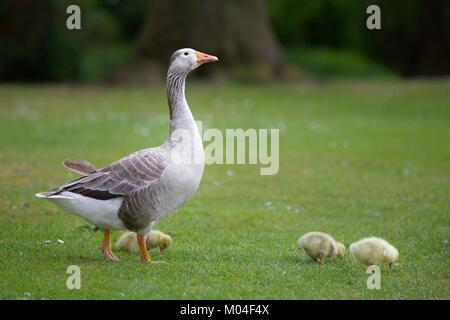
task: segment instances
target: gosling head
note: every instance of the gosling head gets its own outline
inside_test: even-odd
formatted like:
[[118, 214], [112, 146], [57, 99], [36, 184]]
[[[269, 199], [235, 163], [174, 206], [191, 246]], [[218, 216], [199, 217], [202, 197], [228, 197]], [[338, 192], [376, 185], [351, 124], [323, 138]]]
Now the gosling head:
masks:
[[392, 246], [391, 250], [387, 253], [387, 258], [389, 262], [389, 267], [392, 268], [397, 265], [398, 257], [399, 259], [399, 254], [398, 250], [394, 247]]
[[342, 257], [344, 256], [346, 248], [344, 244], [340, 242], [337, 242], [337, 256]]
[[170, 65], [169, 70], [173, 71], [179, 74], [187, 74], [191, 71], [203, 64], [209, 62], [213, 62], [218, 61], [218, 58], [215, 56], [200, 52], [190, 48], [183, 48], [185, 49], [180, 49], [173, 53], [170, 59]]
[[158, 246], [160, 250], [160, 253], [164, 253], [165, 250], [171, 245], [173, 240], [172, 239], [170, 236], [166, 235], [162, 235], [158, 241]]

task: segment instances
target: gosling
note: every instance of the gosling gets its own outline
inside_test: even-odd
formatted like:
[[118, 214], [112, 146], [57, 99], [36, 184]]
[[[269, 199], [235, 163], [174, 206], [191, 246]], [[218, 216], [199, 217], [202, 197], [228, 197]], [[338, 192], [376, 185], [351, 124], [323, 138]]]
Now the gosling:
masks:
[[362, 264], [366, 266], [377, 265], [385, 263], [392, 267], [398, 259], [399, 255], [398, 250], [394, 246], [390, 244], [385, 240], [380, 238], [374, 237], [370, 237], [368, 238], [364, 238], [356, 242], [351, 244], [349, 248], [352, 255]]
[[[152, 230], [146, 237], [146, 245], [148, 249], [159, 248], [161, 253], [165, 253], [164, 252], [173, 242], [172, 238], [168, 235], [160, 231], [156, 230]], [[136, 236], [136, 233], [132, 232], [127, 232], [122, 235], [116, 242], [116, 248], [120, 250], [135, 253], [139, 252], [139, 248]]]
[[298, 238], [297, 244], [299, 248], [303, 248], [307, 255], [313, 259], [321, 264], [323, 264], [326, 257], [332, 257], [336, 256], [343, 257], [345, 253], [345, 245], [339, 242], [336, 242], [334, 238], [327, 234], [322, 232], [310, 232]]

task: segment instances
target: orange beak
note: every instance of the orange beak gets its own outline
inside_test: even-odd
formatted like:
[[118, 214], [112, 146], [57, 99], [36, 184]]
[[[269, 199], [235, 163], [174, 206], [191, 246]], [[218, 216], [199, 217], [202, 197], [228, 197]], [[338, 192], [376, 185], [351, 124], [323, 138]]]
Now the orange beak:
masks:
[[200, 63], [213, 62], [218, 61], [218, 58], [215, 56], [214, 56], [204, 53], [197, 51], [196, 50], [197, 62]]

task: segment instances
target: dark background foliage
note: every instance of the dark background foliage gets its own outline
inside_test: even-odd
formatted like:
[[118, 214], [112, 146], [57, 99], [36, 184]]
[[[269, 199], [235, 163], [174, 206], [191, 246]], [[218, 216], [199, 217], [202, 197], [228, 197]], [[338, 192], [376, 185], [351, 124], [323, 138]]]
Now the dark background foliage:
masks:
[[[192, 2], [153, 0], [76, 0], [5, 0], [0, 2], [0, 81], [33, 81], [93, 82], [111, 78], [120, 81], [143, 71], [148, 73], [159, 68], [147, 61], [166, 61], [168, 53], [172, 48], [161, 40], [171, 37], [172, 47], [184, 43], [216, 54], [223, 58], [225, 69], [219, 72], [235, 78], [282, 78], [290, 75], [293, 68], [304, 74], [320, 78], [346, 77], [439, 76], [450, 74], [450, 2], [443, 0], [380, 0], [376, 1], [360, 0], [253, 0], [248, 2], [207, 0]], [[82, 31], [70, 31], [65, 27], [66, 9], [69, 4], [79, 4], [82, 12]], [[379, 4], [382, 14], [382, 30], [369, 31], [366, 27], [366, 7], [371, 4]], [[245, 39], [233, 34], [231, 26], [241, 35], [243, 30], [249, 30]], [[246, 59], [236, 59], [245, 55]], [[268, 67], [264, 63], [271, 60]], [[146, 79], [138, 77], [138, 82]], [[161, 11], [164, 4], [166, 11]]]

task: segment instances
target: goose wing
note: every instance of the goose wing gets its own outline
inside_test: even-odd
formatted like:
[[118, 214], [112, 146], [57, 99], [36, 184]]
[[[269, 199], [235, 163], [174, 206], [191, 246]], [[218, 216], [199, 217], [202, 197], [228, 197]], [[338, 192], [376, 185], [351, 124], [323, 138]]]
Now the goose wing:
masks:
[[63, 161], [63, 166], [72, 171], [79, 174], [83, 175], [87, 175], [95, 172], [97, 169], [93, 164], [85, 160], [75, 160], [67, 159]]
[[158, 148], [139, 151], [121, 159], [107, 166], [62, 186], [52, 191], [54, 195], [64, 191], [69, 191], [100, 200], [105, 200], [120, 197], [125, 197], [140, 189], [153, 184], [162, 174], [168, 163], [166, 154]]

